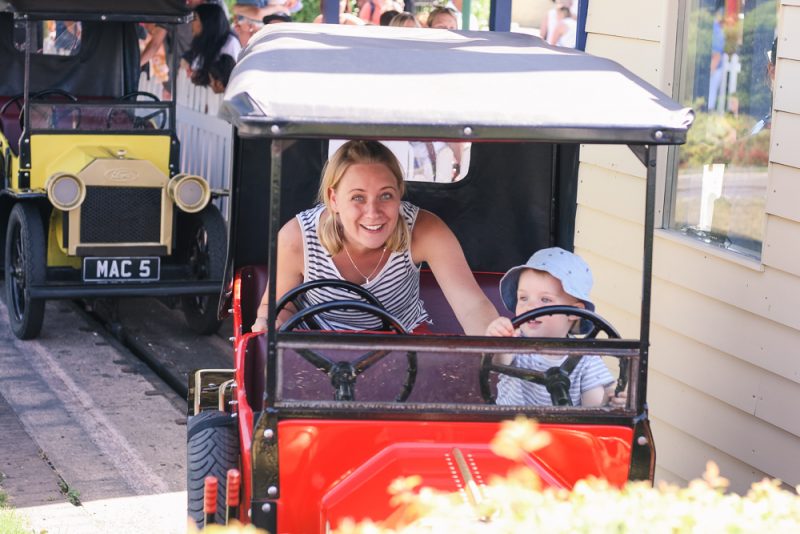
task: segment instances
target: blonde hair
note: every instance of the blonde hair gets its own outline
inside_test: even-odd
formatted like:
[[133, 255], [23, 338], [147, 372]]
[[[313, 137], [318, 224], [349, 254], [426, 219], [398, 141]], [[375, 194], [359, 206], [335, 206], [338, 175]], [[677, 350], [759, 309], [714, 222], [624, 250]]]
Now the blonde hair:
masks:
[[[325, 165], [318, 193], [318, 201], [324, 204], [328, 212], [328, 217], [319, 223], [318, 234], [321, 243], [330, 255], [335, 255], [343, 249], [343, 229], [337, 219], [330, 202], [328, 191], [337, 188], [343, 176], [353, 164], [382, 164], [386, 166], [395, 178], [399, 194], [401, 199], [405, 192], [405, 184], [402, 170], [398, 161], [389, 148], [377, 141], [369, 141], [353, 140], [345, 143], [338, 149]], [[408, 249], [410, 242], [410, 231], [408, 225], [402, 216], [398, 211], [398, 220], [394, 231], [384, 244], [390, 252], [399, 252]]]
[[427, 17], [426, 22], [427, 27], [432, 27], [434, 22], [436, 18], [443, 15], [452, 17], [458, 25], [458, 18], [454, 10], [450, 8], [442, 6], [437, 6], [432, 9], [429, 13]]
[[414, 27], [421, 27], [420, 23], [414, 15], [410, 13], [405, 12], [401, 12], [393, 17], [390, 21], [389, 26], [396, 27], [405, 27], [406, 22], [413, 22]]

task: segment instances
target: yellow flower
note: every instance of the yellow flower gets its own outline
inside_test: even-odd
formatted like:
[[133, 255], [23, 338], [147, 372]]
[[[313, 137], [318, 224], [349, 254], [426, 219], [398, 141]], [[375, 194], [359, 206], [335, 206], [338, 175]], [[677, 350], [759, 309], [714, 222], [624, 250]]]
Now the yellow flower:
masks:
[[505, 421], [501, 423], [501, 428], [490, 444], [491, 451], [500, 456], [516, 461], [520, 461], [529, 453], [547, 446], [551, 440], [550, 434], [539, 429], [538, 423], [534, 420], [518, 415], [514, 421]]

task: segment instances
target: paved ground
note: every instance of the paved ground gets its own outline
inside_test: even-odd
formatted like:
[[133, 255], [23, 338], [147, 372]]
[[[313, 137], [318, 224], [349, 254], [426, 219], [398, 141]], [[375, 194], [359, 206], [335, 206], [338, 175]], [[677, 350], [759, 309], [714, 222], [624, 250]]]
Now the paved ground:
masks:
[[5, 306], [0, 304], [0, 429], [0, 469], [5, 477], [1, 484], [13, 504], [37, 532], [45, 528], [48, 534], [124, 532], [184, 532], [185, 524], [185, 403], [153, 376], [150, 370], [102, 333], [97, 331], [72, 304], [65, 302], [48, 303], [44, 330], [39, 340], [21, 342], [12, 336]]

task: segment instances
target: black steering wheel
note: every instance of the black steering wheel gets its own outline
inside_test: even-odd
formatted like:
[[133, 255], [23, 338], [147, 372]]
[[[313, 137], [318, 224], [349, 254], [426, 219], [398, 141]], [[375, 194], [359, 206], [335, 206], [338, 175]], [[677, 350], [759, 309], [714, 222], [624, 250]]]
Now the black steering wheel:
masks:
[[[543, 372], [512, 366], [493, 364], [494, 354], [484, 354], [481, 359], [480, 380], [481, 395], [487, 403], [494, 403], [496, 399], [490, 389], [490, 373], [495, 372], [544, 386], [550, 394], [553, 406], [571, 406], [572, 402], [569, 393], [571, 383], [569, 376], [581, 359], [581, 355], [569, 356], [558, 366], [552, 367]], [[524, 323], [543, 316], [558, 315], [576, 316], [591, 323], [592, 329], [583, 339], [594, 339], [601, 331], [611, 339], [619, 339], [620, 335], [610, 323], [595, 313], [585, 309], [571, 306], [547, 306], [526, 312], [510, 320], [515, 329]], [[617, 394], [627, 386], [628, 359], [621, 359], [616, 390]]]
[[[126, 118], [132, 119], [133, 129], [147, 129], [148, 125], [157, 129], [164, 129], [167, 119], [167, 113], [165, 109], [158, 109], [144, 116], [138, 116], [128, 110], [113, 108], [109, 110], [106, 119], [106, 129], [112, 129], [112, 125], [117, 115], [121, 113], [126, 114]], [[160, 102], [160, 99], [155, 95], [149, 92], [141, 91], [133, 91], [122, 96], [119, 100], [122, 101], [134, 99], [135, 102], [140, 95], [154, 102]], [[155, 118], [160, 116], [159, 121], [154, 121]]]
[[[49, 89], [37, 92], [30, 95], [30, 100], [39, 100], [51, 95], [57, 95], [62, 96], [72, 102], [78, 102], [78, 98], [72, 94], [61, 89], [56, 88], [54, 89]], [[0, 115], [3, 115], [11, 105], [15, 105], [19, 111], [20, 128], [24, 128], [23, 102], [24, 98], [24, 94], [18, 94], [11, 98], [0, 107]], [[53, 106], [49, 120], [50, 128], [55, 128], [58, 121], [57, 108]], [[81, 109], [77, 107], [72, 110], [68, 113], [74, 113], [76, 116], [73, 128], [78, 128], [81, 121]]]
[[[276, 304], [276, 317], [290, 302], [294, 305], [295, 309], [299, 310], [305, 307], [305, 303], [300, 298], [311, 290], [325, 287], [326, 288], [342, 289], [350, 292], [367, 302], [385, 310], [383, 306], [377, 298], [372, 293], [361, 286], [345, 280], [335, 279], [321, 279], [302, 283], [284, 294]], [[310, 315], [304, 321], [308, 328], [317, 330], [322, 329]], [[388, 330], [388, 326], [384, 324]]]
[[[325, 302], [301, 309], [280, 326], [279, 331], [284, 332], [292, 330], [302, 325], [307, 325], [316, 315], [335, 310], [349, 310], [367, 312], [382, 320], [382, 328], [401, 334], [407, 333], [400, 321], [382, 307], [379, 301], [363, 287], [338, 280], [318, 280], [299, 286], [283, 297], [277, 306], [285, 305], [293, 298], [288, 298], [292, 292], [295, 298], [300, 294], [316, 287], [335, 286], [353, 290], [349, 285], [357, 287], [354, 291], [365, 298], [369, 302], [350, 300]], [[351, 361], [334, 361], [309, 349], [298, 349], [297, 351], [304, 359], [329, 376], [333, 387], [335, 400], [355, 400], [355, 383], [358, 376], [387, 356], [392, 351], [384, 350], [371, 351]], [[407, 400], [413, 388], [417, 373], [417, 352], [410, 351], [406, 354], [407, 364], [405, 380], [401, 391], [396, 398], [396, 402], [403, 402]]]

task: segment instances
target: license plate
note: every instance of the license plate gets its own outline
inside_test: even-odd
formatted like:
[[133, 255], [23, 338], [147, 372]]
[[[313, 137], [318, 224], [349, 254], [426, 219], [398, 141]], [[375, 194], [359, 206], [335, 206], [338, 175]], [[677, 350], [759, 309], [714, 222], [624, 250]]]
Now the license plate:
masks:
[[83, 261], [83, 281], [88, 282], [147, 282], [158, 281], [160, 276], [160, 257], [85, 257]]

